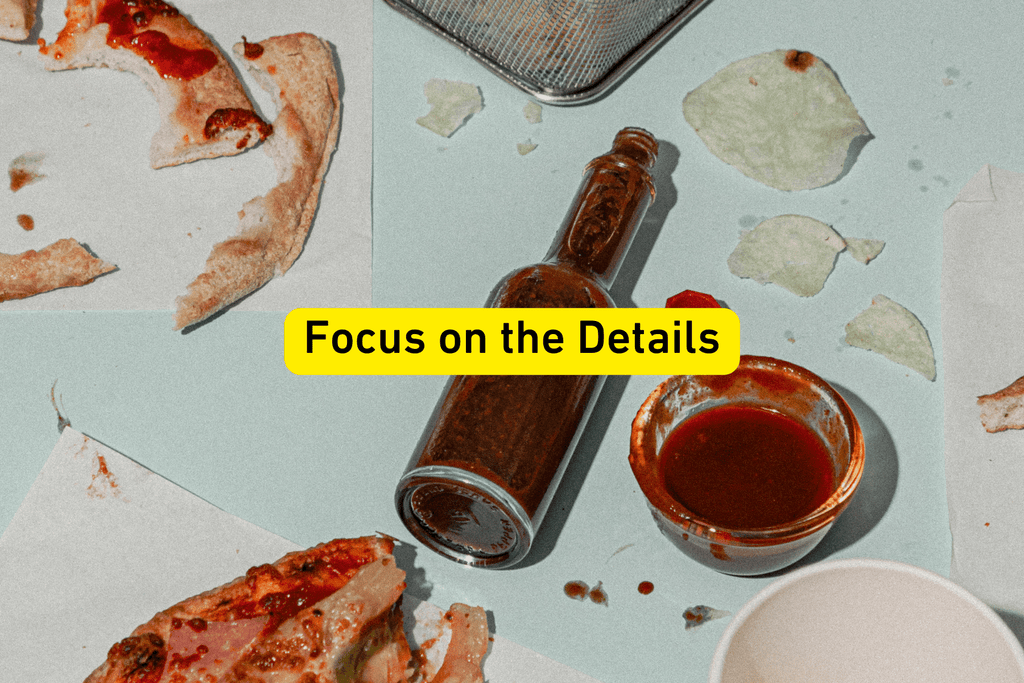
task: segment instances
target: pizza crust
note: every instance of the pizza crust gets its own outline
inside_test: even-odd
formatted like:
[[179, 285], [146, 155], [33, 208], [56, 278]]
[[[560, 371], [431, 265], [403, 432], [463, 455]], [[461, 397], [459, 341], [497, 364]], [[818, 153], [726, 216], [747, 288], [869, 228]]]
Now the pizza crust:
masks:
[[980, 408], [980, 419], [983, 426], [990, 434], [1010, 429], [1024, 429], [1024, 376], [1016, 380], [1008, 386], [996, 392], [977, 397], [977, 403]]
[[0, 253], [0, 302], [24, 298], [63, 287], [82, 286], [91, 282], [101, 275], [115, 270], [116, 266], [96, 257], [74, 239], [67, 238], [59, 240], [39, 251], [31, 250], [13, 255]]
[[299, 33], [270, 38], [258, 43], [241, 42], [233, 48], [252, 71], [260, 84], [272, 94], [280, 112], [273, 124], [275, 132], [263, 148], [274, 159], [278, 182], [265, 196], [253, 198], [243, 206], [237, 231], [234, 236], [214, 246], [207, 260], [205, 271], [189, 285], [186, 294], [178, 298], [174, 329], [178, 330], [202, 321], [287, 271], [302, 251], [318, 205], [321, 186], [338, 139], [341, 110], [339, 84], [332, 51], [328, 43], [311, 34]]
[[273, 129], [260, 118], [230, 63], [212, 40], [172, 6], [160, 0], [68, 0], [66, 11], [67, 21], [54, 43], [39, 46], [45, 68], [52, 71], [91, 67], [107, 67], [135, 73], [148, 85], [157, 98], [161, 124], [151, 143], [150, 161], [154, 169], [203, 159], [238, 154], [269, 136]]
[[12, 41], [21, 41], [27, 39], [35, 23], [36, 16], [37, 0], [0, 0], [0, 39]]

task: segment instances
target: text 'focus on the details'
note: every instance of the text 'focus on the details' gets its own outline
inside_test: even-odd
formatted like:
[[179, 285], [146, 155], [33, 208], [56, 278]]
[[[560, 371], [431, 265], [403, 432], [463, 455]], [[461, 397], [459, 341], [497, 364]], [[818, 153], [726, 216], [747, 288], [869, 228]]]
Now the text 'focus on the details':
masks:
[[738, 367], [740, 352], [740, 321], [733, 311], [726, 309], [642, 308], [618, 309], [538, 308], [429, 308], [407, 309], [368, 308], [295, 309], [286, 317], [284, 332], [284, 359], [292, 373], [304, 375], [600, 375], [657, 374], [729, 374]]

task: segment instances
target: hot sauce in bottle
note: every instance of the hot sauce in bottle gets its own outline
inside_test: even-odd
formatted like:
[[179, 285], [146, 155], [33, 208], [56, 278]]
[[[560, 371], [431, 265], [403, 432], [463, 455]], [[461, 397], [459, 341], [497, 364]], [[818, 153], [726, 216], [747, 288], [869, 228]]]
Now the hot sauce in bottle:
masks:
[[[417, 539], [440, 554], [469, 565], [497, 568], [513, 565], [526, 556], [604, 382], [604, 376], [524, 376], [457, 376], [450, 379], [397, 489], [395, 500], [400, 517]], [[492, 292], [487, 306], [507, 308], [552, 307], [594, 308], [615, 306], [608, 292], [635, 232], [654, 198], [655, 188], [649, 172], [656, 160], [657, 140], [640, 128], [625, 128], [616, 135], [611, 151], [591, 161], [586, 167], [581, 186], [543, 262], [507, 274]]]

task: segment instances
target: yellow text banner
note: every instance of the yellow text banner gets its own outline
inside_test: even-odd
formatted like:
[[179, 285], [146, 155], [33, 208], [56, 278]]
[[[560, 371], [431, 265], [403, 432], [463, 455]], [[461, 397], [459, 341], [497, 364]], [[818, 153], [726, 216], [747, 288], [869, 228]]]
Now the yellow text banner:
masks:
[[738, 366], [740, 352], [740, 322], [734, 311], [717, 308], [623, 308], [601, 309], [552, 308], [310, 308], [293, 310], [286, 318], [284, 328], [284, 361], [291, 372], [301, 375], [535, 375], [729, 374]]

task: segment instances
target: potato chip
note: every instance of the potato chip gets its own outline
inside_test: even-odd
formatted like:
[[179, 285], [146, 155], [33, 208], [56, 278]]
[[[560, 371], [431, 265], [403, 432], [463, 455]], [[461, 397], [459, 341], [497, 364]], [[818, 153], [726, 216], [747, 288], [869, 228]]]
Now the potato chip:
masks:
[[683, 102], [683, 115], [713, 154], [751, 178], [777, 189], [791, 191], [815, 188], [835, 181], [842, 173], [847, 163], [851, 143], [860, 136], [870, 135], [867, 127], [833, 72], [822, 60], [807, 52], [777, 50], [740, 60], [726, 67], [686, 96]]
[[861, 238], [847, 238], [846, 241], [848, 251], [853, 258], [864, 264], [868, 263], [880, 254], [886, 243], [881, 240]]
[[424, 85], [424, 93], [431, 108], [428, 114], [417, 119], [418, 124], [444, 137], [449, 137], [472, 115], [481, 111], [483, 107], [482, 96], [478, 87], [468, 83], [439, 79], [431, 79]]
[[879, 294], [873, 298], [870, 306], [859, 314], [846, 325], [846, 344], [876, 352], [896, 362], [906, 366], [920, 373], [929, 380], [935, 380], [935, 365], [933, 351], [927, 332], [916, 316], [907, 309], [883, 295]]
[[761, 284], [774, 283], [802, 297], [810, 297], [819, 292], [833, 269], [837, 254], [847, 246], [842, 237], [826, 224], [805, 216], [787, 214], [766, 220], [751, 230], [741, 232], [740, 242], [728, 258], [729, 271], [740, 278], [750, 278]]

